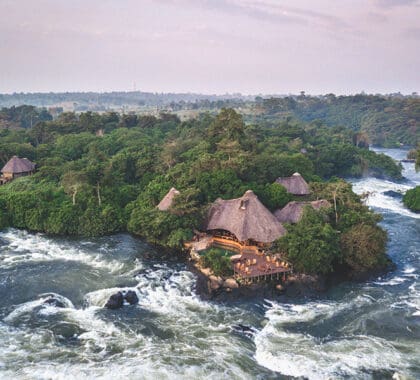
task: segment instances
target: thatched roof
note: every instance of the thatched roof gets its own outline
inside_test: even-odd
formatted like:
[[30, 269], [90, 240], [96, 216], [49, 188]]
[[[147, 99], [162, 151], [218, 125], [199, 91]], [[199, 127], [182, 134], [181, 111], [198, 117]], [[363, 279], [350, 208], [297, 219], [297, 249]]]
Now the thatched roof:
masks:
[[180, 194], [180, 192], [176, 189], [173, 186], [169, 191], [164, 197], [158, 205], [157, 208], [161, 211], [165, 211], [169, 209], [172, 206], [173, 200], [176, 196]]
[[252, 239], [258, 242], [267, 243], [272, 242], [285, 234], [286, 230], [277, 220], [271, 212], [261, 203], [256, 195], [249, 189], [241, 198], [226, 200], [218, 199], [214, 202], [209, 211], [206, 230], [217, 230], [219, 229], [228, 231], [234, 234], [240, 242]]
[[283, 208], [275, 211], [274, 214], [278, 221], [282, 223], [295, 223], [299, 222], [302, 217], [303, 213], [303, 208], [308, 205], [312, 206], [316, 211], [322, 207], [329, 207], [332, 205], [326, 200], [316, 200], [318, 201], [306, 202], [298, 202], [294, 201], [290, 202]]
[[13, 156], [6, 164], [2, 169], [1, 172], [4, 173], [12, 173], [16, 174], [21, 173], [25, 173], [30, 172], [35, 170], [35, 164], [26, 158], [20, 158], [16, 156]]
[[276, 183], [278, 183], [284, 186], [288, 192], [294, 195], [308, 195], [310, 194], [309, 187], [307, 183], [302, 176], [298, 173], [294, 173], [292, 176], [288, 177], [279, 177], [276, 181]]

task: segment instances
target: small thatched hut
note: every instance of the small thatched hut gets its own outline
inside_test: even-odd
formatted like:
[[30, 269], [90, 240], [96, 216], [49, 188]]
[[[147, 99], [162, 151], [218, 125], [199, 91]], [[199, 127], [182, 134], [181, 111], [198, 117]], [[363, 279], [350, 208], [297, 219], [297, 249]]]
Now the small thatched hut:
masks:
[[26, 158], [20, 158], [14, 155], [5, 165], [1, 171], [2, 175], [1, 182], [7, 182], [19, 177], [31, 175], [35, 170], [35, 164]]
[[176, 196], [180, 194], [180, 192], [176, 189], [173, 186], [169, 191], [164, 197], [158, 205], [157, 208], [161, 211], [167, 211], [172, 205], [173, 201]]
[[299, 222], [302, 217], [304, 207], [308, 205], [312, 206], [314, 209], [318, 210], [323, 207], [331, 207], [331, 204], [326, 200], [316, 200], [318, 201], [306, 202], [298, 202], [294, 201], [290, 202], [283, 208], [275, 211], [274, 214], [278, 221], [282, 223], [295, 223]]
[[217, 199], [210, 208], [206, 228], [207, 231], [226, 231], [234, 235], [239, 242], [253, 241], [260, 243], [270, 243], [282, 236], [287, 232], [282, 225], [266, 207], [261, 203], [256, 195], [250, 189], [240, 198], [228, 200]]
[[288, 177], [281, 177], [277, 178], [276, 183], [278, 183], [285, 187], [288, 193], [292, 193], [291, 194], [300, 196], [309, 195], [310, 193], [309, 187], [307, 183], [304, 179], [300, 174], [296, 172], [292, 176]]

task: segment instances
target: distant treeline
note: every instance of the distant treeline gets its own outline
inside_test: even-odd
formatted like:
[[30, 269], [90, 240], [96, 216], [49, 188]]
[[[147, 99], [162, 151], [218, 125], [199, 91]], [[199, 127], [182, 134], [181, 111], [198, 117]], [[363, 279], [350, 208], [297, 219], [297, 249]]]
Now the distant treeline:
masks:
[[253, 100], [253, 96], [246, 97], [239, 94], [211, 95], [188, 93], [156, 93], [136, 91], [128, 92], [107, 92], [103, 93], [91, 92], [39, 93], [24, 93], [0, 94], [0, 107], [6, 107], [17, 106], [26, 104], [41, 107], [47, 107], [54, 106], [61, 103], [75, 103], [75, 107], [81, 108], [80, 111], [89, 106], [103, 107], [103, 109], [113, 106], [165, 106], [171, 103], [186, 102], [198, 102], [203, 100], [214, 101], [234, 99]]
[[[19, 116], [20, 111], [18, 106], [29, 105], [40, 107], [51, 107], [66, 103], [71, 105], [72, 110], [79, 112], [88, 111], [97, 111], [124, 110], [125, 106], [133, 110], [156, 109], [174, 112], [189, 110], [217, 113], [223, 108], [233, 108], [243, 114], [246, 124], [256, 123], [269, 125], [280, 119], [294, 118], [306, 122], [314, 122], [331, 127], [342, 126], [365, 135], [369, 143], [380, 146], [397, 147], [402, 145], [415, 146], [420, 142], [420, 97], [416, 94], [405, 96], [400, 94], [384, 95], [371, 95], [361, 94], [349, 96], [338, 96], [331, 94], [320, 96], [308, 96], [303, 93], [298, 96], [265, 97], [243, 96], [239, 94], [225, 95], [181, 94], [161, 94], [136, 91], [138, 92], [82, 93], [38, 93], [0, 94], [0, 106], [9, 107], [12, 111], [7, 116], [7, 109], [3, 109], [0, 114], [0, 127], [19, 126], [26, 128], [38, 121], [45, 121], [46, 114], [43, 110], [42, 115], [35, 115], [32, 109], [32, 119], [22, 120]], [[27, 115], [29, 110], [24, 110]]]

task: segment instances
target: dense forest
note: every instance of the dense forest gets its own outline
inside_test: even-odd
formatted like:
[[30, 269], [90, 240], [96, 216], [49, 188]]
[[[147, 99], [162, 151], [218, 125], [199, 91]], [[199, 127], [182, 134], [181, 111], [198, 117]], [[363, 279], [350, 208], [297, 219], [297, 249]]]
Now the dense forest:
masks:
[[[241, 115], [231, 109], [224, 109], [217, 115], [203, 114], [197, 118], [181, 122], [176, 115], [163, 113], [159, 117], [128, 115], [113, 113], [64, 113], [54, 120], [40, 121], [31, 128], [18, 130], [4, 129], [0, 131], [0, 161], [3, 165], [13, 155], [27, 158], [37, 163], [37, 172], [33, 176], [20, 178], [0, 187], [0, 223], [2, 227], [10, 226], [55, 234], [94, 236], [122, 231], [129, 231], [145, 238], [150, 242], [174, 248], [181, 248], [183, 242], [191, 238], [195, 229], [199, 229], [209, 203], [220, 197], [227, 199], [241, 196], [247, 189], [252, 189], [269, 209], [274, 210], [284, 206], [292, 198], [281, 185], [273, 183], [277, 177], [299, 172], [311, 183], [314, 198], [326, 198], [336, 207], [327, 218], [310, 212], [297, 226], [290, 226], [289, 237], [279, 244], [293, 256], [293, 249], [298, 249], [313, 258], [299, 262], [305, 255], [293, 261], [303, 271], [329, 271], [338, 263], [345, 262], [353, 267], [373, 265], [383, 259], [385, 235], [377, 225], [378, 217], [361, 204], [360, 198], [351, 191], [351, 186], [338, 177], [371, 175], [401, 178], [401, 167], [388, 157], [368, 150], [365, 145], [355, 143], [355, 134], [349, 128], [324, 126], [319, 123], [303, 123], [290, 118], [267, 124], [245, 124]], [[156, 205], [172, 186], [181, 191], [169, 213], [156, 210]], [[312, 247], [304, 245], [309, 241], [304, 235], [324, 244], [326, 254], [314, 259]], [[361, 260], [361, 253], [374, 256], [371, 261]], [[344, 258], [336, 252], [348, 252]], [[371, 236], [381, 237], [372, 243]], [[297, 248], [291, 247], [298, 242], [302, 244]]]
[[304, 94], [285, 96], [243, 96], [239, 94], [227, 95], [179, 94], [162, 94], [135, 91], [129, 92], [94, 93], [56, 93], [0, 94], [0, 106], [4, 107], [0, 114], [0, 128], [11, 125], [26, 128], [35, 124], [37, 120], [42, 120], [47, 116], [45, 112], [41, 115], [36, 115], [33, 109], [32, 121], [27, 110], [23, 113], [28, 116], [29, 120], [22, 120], [19, 115], [21, 109], [29, 106], [48, 107], [55, 113], [59, 110], [82, 112], [91, 111], [109, 112], [129, 110], [133, 112], [155, 113], [159, 111], [174, 112], [187, 118], [200, 112], [209, 112], [216, 115], [223, 108], [233, 108], [242, 115], [247, 124], [274, 124], [280, 119], [292, 118], [307, 122], [316, 122], [329, 127], [343, 126], [363, 135], [365, 142], [383, 147], [415, 146], [420, 140], [420, 98], [416, 93], [406, 97], [400, 94], [384, 95], [374, 95], [360, 94], [348, 96], [337, 96], [333, 94], [310, 96]]
[[291, 115], [303, 121], [310, 121], [319, 120], [329, 126], [341, 125], [365, 134], [369, 142], [376, 145], [388, 147], [397, 147], [401, 145], [415, 146], [420, 140], [420, 99], [416, 97], [392, 97], [372, 95], [338, 96], [332, 94], [319, 97], [309, 97], [304, 95], [294, 98], [288, 97], [284, 98], [256, 99], [264, 112], [264, 117], [268, 118], [272, 117], [277, 118], [281, 115]]

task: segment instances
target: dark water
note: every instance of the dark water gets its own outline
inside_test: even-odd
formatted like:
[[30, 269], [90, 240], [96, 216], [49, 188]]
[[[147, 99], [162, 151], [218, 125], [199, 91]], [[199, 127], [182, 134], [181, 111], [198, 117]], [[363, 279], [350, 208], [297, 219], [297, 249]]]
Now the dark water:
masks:
[[[195, 278], [177, 258], [161, 258], [158, 252], [144, 243], [125, 234], [90, 240], [61, 239], [11, 229], [0, 233], [0, 379], [76, 379], [89, 378], [124, 379], [172, 379], [176, 378], [207, 379], [290, 378], [302, 376], [312, 379], [340, 378], [375, 379], [390, 379], [395, 372], [414, 378], [420, 378], [420, 216], [403, 209], [400, 200], [381, 194], [387, 190], [405, 190], [420, 182], [412, 164], [405, 164], [405, 175], [410, 179], [401, 184], [368, 178], [354, 182], [356, 192], [374, 191], [369, 200], [369, 204], [384, 215], [383, 226], [390, 234], [389, 253], [397, 268], [385, 276], [362, 283], [347, 283], [334, 288], [316, 299], [289, 299], [241, 301], [229, 306], [200, 300], [194, 290]], [[135, 289], [140, 299], [138, 306], [129, 306], [117, 311], [105, 310], [103, 305], [111, 294], [122, 289]], [[250, 337], [234, 332], [230, 326], [240, 323], [254, 326], [258, 333]], [[387, 149], [386, 153], [396, 158], [403, 158], [405, 151]], [[43, 303], [52, 296], [64, 307]]]

